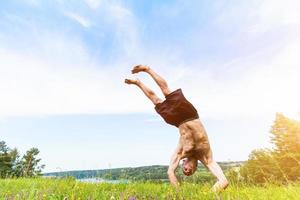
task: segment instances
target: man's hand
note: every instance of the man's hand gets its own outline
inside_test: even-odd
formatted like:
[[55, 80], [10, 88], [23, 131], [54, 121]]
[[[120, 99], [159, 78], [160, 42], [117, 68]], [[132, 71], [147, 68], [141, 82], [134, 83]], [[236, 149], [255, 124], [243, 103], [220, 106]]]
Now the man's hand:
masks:
[[179, 185], [179, 183], [176, 177], [175, 172], [169, 169], [168, 171], [168, 175], [170, 182], [173, 186], [178, 187]]
[[168, 170], [168, 176], [171, 184], [174, 186], [178, 187], [179, 185], [176, 177], [175, 172], [179, 164], [180, 160], [182, 156], [182, 149], [180, 144], [179, 144], [176, 150], [172, 156], [171, 159], [170, 164]]

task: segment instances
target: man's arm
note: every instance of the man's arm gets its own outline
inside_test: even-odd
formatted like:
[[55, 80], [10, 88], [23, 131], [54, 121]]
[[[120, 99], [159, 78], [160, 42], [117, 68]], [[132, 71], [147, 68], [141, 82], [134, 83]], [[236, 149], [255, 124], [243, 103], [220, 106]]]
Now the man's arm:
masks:
[[170, 164], [168, 170], [168, 176], [170, 181], [172, 185], [177, 186], [178, 184], [178, 183], [175, 173], [176, 170], [182, 157], [182, 150], [181, 145], [179, 145], [173, 155], [172, 155]]

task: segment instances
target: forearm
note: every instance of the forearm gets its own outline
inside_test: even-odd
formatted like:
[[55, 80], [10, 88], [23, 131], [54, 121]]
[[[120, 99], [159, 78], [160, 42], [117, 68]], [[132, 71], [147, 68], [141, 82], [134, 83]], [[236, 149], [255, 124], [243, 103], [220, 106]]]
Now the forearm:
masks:
[[168, 170], [168, 176], [170, 181], [172, 185], [177, 186], [178, 186], [178, 182], [177, 178], [175, 174], [175, 172], [179, 164], [180, 160], [182, 156], [181, 154], [182, 150], [181, 144], [179, 142], [179, 144], [173, 155], [172, 155], [170, 164]]
[[176, 176], [174, 172], [168, 172], [168, 176], [171, 184], [174, 186], [178, 186], [178, 181]]

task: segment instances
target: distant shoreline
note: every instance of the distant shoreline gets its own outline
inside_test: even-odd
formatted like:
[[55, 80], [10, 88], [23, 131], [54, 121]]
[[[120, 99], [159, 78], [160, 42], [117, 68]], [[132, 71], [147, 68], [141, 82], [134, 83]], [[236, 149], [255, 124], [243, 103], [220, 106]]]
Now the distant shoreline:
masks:
[[[168, 179], [167, 173], [168, 165], [152, 165], [150, 166], [133, 167], [117, 168], [107, 169], [85, 170], [79, 170], [65, 171], [57, 172], [43, 173], [43, 177], [48, 178], [55, 178], [72, 177], [78, 180], [89, 180], [96, 181], [96, 179], [104, 180], [104, 182], [111, 181], [130, 180], [135, 181], [146, 181], [144, 180], [158, 181], [160, 182]], [[235, 167], [239, 167], [246, 161], [229, 161], [227, 162], [218, 162], [223, 170], [227, 170]], [[205, 173], [207, 173], [206, 168], [202, 165], [198, 165], [198, 171]]]

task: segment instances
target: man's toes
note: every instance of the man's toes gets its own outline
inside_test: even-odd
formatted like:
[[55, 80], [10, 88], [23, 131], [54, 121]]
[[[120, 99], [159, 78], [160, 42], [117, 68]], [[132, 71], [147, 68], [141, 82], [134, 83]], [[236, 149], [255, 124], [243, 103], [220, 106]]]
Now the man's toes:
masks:
[[145, 65], [138, 65], [134, 67], [131, 71], [133, 74], [136, 73], [143, 71], [146, 71], [149, 67]]
[[125, 83], [127, 84], [131, 84], [132, 82], [133, 81], [129, 79], [125, 79]]
[[130, 84], [137, 84], [138, 80], [129, 79], [125, 79], [125, 83]]
[[140, 65], [138, 65], [134, 67], [131, 71], [133, 74], [136, 73], [138, 73], [140, 70]]

